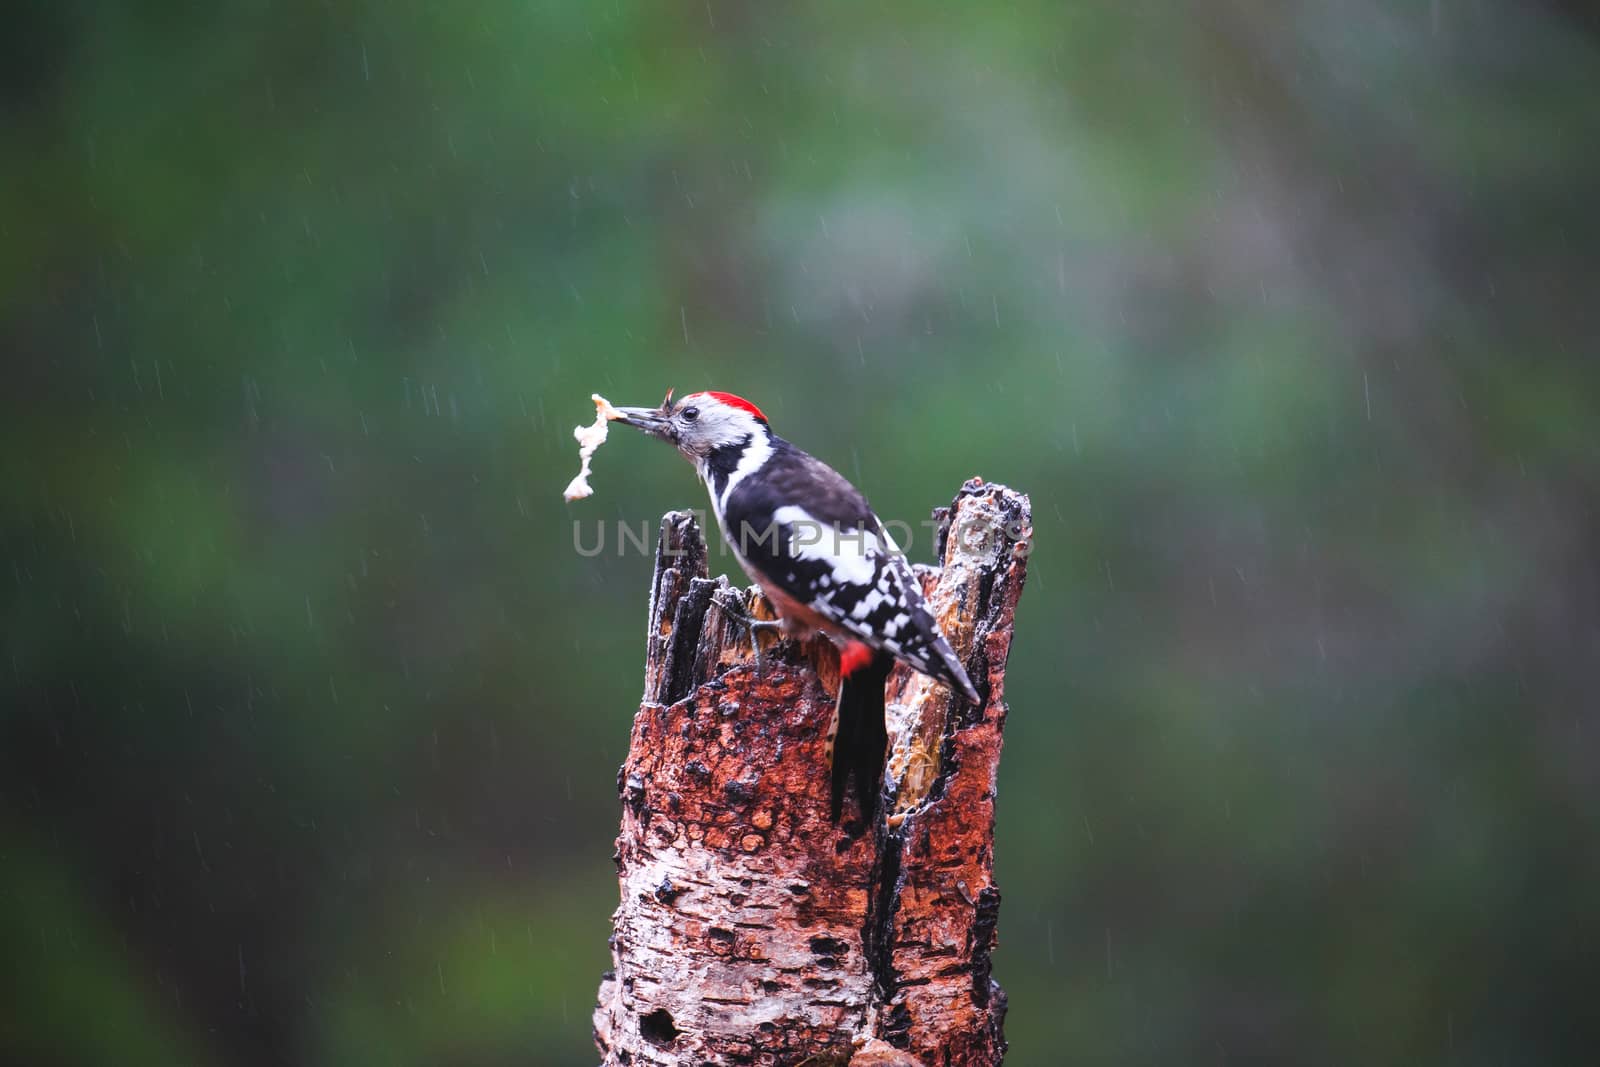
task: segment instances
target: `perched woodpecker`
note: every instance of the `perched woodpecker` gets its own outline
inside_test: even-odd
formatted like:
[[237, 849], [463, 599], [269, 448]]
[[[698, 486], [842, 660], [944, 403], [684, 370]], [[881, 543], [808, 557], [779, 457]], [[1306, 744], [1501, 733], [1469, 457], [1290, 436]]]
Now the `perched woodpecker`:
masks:
[[832, 815], [838, 821], [846, 785], [853, 774], [863, 822], [869, 821], [875, 806], [885, 757], [884, 684], [894, 659], [944, 683], [971, 704], [980, 701], [967, 673], [935, 623], [910, 566], [861, 492], [834, 469], [773, 433], [763, 412], [750, 401], [724, 392], [696, 392], [674, 402], [670, 392], [659, 408], [619, 408], [625, 423], [673, 444], [694, 466], [707, 489], [720, 530], [743, 568], [776, 610], [783, 633], [796, 638], [822, 632], [839, 648], [841, 679], [833, 726]]

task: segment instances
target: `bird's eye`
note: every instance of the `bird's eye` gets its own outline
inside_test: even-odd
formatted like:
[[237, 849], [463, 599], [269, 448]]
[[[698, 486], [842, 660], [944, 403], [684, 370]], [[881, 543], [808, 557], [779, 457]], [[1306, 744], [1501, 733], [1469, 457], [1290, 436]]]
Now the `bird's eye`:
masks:
[[685, 421], [695, 421], [699, 416], [699, 412], [697, 408], [693, 407], [688, 407], [681, 413], [682, 417]]

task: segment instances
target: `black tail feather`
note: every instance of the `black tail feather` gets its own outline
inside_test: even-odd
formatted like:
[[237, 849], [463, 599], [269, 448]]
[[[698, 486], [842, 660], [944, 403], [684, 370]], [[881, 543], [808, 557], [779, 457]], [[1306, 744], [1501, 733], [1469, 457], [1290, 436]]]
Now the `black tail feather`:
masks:
[[836, 824], [840, 821], [846, 789], [850, 779], [854, 778], [855, 792], [862, 821], [856, 833], [872, 825], [878, 801], [887, 748], [887, 736], [884, 712], [886, 680], [894, 662], [893, 656], [877, 652], [871, 661], [842, 680], [839, 698], [837, 731], [834, 742], [831, 787], [831, 817]]

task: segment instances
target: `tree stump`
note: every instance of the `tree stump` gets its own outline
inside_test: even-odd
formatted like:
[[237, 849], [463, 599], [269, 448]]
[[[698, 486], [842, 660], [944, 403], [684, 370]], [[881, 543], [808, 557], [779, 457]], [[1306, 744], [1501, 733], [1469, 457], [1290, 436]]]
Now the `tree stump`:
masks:
[[755, 662], [747, 633], [714, 602], [712, 592], [729, 582], [707, 575], [707, 548], [693, 515], [673, 511], [663, 521], [651, 593], [644, 694], [618, 781], [623, 810], [616, 854], [621, 892], [611, 939], [614, 967], [602, 980], [594, 1022], [596, 1043], [607, 1065], [992, 1065], [1004, 1056], [1005, 995], [990, 973], [1001, 894], [992, 882], [994, 802], [1005, 715], [1004, 672], [1033, 529], [1027, 496], [974, 478], [938, 512], [938, 568], [917, 567], [932, 611], [968, 670], [983, 703], [968, 708], [945, 687], [897, 664], [886, 686], [889, 757], [878, 812], [869, 831], [852, 834], [829, 819], [829, 776], [823, 748], [838, 678], [837, 657], [828, 641], [773, 641]]

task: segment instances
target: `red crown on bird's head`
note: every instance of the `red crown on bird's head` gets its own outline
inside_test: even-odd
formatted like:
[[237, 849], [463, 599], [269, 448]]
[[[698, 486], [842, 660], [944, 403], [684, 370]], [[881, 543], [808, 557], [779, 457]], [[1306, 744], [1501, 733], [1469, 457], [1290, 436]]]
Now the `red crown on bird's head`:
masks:
[[[685, 396], [679, 404], [686, 403], [698, 400], [711, 400], [746, 412], [764, 423], [768, 421], [762, 410], [750, 401], [734, 394], [717, 391], [702, 391]], [[669, 391], [664, 407], [670, 404], [672, 395]]]

